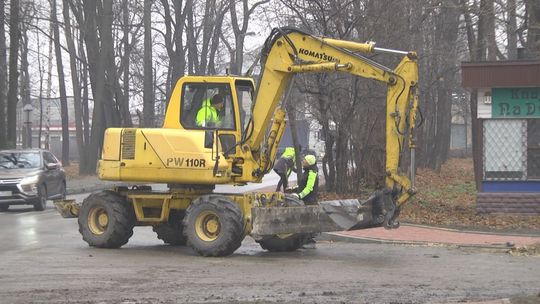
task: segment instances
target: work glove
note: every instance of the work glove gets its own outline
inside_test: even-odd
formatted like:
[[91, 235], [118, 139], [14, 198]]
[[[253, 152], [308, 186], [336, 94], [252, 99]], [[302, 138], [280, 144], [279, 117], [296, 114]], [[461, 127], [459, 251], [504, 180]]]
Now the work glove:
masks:
[[296, 191], [298, 187], [289, 187], [285, 189], [285, 193], [292, 193], [296, 192]]
[[300, 199], [299, 195], [297, 193], [294, 193], [290, 194], [290, 196], [296, 198], [296, 199]]

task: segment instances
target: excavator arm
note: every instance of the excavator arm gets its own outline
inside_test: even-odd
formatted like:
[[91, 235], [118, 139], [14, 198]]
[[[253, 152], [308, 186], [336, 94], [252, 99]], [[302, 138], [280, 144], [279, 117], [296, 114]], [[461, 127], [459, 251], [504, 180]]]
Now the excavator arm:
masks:
[[[376, 199], [383, 201], [391, 200], [393, 204], [381, 202], [382, 208], [386, 205], [395, 206], [387, 220], [391, 224], [399, 213], [399, 207], [406, 202], [415, 193], [414, 182], [414, 160], [415, 142], [414, 131], [418, 101], [417, 83], [418, 79], [418, 70], [415, 53], [378, 48], [372, 43], [363, 43], [316, 37], [296, 29], [288, 28], [275, 28], [266, 41], [261, 56], [262, 70], [257, 86], [256, 97], [253, 110], [252, 135], [247, 141], [253, 156], [259, 161], [259, 173], [264, 174], [275, 159], [278, 144], [285, 127], [284, 110], [278, 106], [294, 74], [316, 72], [320, 73], [343, 72], [385, 83], [387, 87], [386, 114], [386, 187]], [[387, 53], [403, 55], [402, 59], [395, 69], [388, 68], [362, 55], [374, 53]], [[399, 173], [400, 159], [406, 140], [411, 153], [411, 164], [410, 177]], [[270, 131], [267, 136], [266, 128], [273, 119]]]

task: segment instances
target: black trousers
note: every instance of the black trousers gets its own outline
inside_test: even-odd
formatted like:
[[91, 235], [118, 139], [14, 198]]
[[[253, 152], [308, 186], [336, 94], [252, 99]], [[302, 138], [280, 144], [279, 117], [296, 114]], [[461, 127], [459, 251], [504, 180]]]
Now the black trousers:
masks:
[[277, 185], [276, 192], [281, 190], [280, 189], [283, 185], [283, 190], [284, 192], [287, 187], [288, 189], [288, 177], [286, 173], [282, 173], [275, 171], [280, 177], [280, 179]]

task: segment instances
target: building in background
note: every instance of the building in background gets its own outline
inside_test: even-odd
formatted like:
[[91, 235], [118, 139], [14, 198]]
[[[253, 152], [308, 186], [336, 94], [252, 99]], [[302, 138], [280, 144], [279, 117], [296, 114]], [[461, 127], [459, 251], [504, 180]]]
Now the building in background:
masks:
[[[62, 159], [62, 143], [63, 141], [62, 134], [60, 98], [53, 98], [49, 99], [43, 98], [41, 106], [38, 99], [32, 99], [31, 103], [33, 110], [30, 111], [31, 131], [32, 138], [31, 145], [32, 148], [42, 148], [49, 149], [57, 158]], [[68, 113], [70, 160], [78, 160], [79, 156], [76, 138], [75, 119], [74, 102], [72, 97], [67, 97]], [[23, 110], [24, 106], [22, 103], [18, 103], [17, 136], [18, 147], [26, 147], [26, 127], [24, 121], [25, 111]], [[39, 134], [41, 124], [41, 140], [39, 140]], [[40, 124], [40, 114], [42, 111], [42, 119]]]
[[469, 101], [464, 92], [458, 94], [454, 94], [452, 101], [451, 125], [450, 148], [450, 156], [455, 157], [470, 157], [472, 153], [472, 132]]
[[477, 174], [477, 185], [479, 185], [477, 200], [477, 211], [482, 212], [500, 212], [522, 214], [540, 214], [540, 60], [519, 60], [518, 61], [470, 62], [462, 64], [462, 85], [468, 89], [477, 91], [477, 116], [479, 123], [477, 134], [478, 141], [474, 143], [480, 147], [475, 158], [481, 161], [481, 174]]

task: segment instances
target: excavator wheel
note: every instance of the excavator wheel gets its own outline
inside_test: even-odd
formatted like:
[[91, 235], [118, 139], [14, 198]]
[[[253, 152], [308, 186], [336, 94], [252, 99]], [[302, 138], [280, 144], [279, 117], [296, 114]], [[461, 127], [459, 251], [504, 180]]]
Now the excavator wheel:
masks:
[[[271, 252], [287, 252], [294, 251], [300, 248], [310, 236], [309, 234], [288, 234], [286, 235], [270, 235], [262, 236], [262, 238], [257, 240], [256, 241], [262, 248]], [[285, 205], [289, 207], [294, 206], [304, 206], [303, 201], [293, 197], [287, 195], [285, 198]]]
[[184, 217], [185, 213], [184, 211], [171, 210], [168, 222], [163, 224], [153, 226], [153, 231], [156, 232], [158, 239], [162, 240], [164, 243], [172, 245], [186, 245], [187, 240], [186, 239], [183, 232], [183, 226], [182, 221]]
[[135, 215], [132, 205], [121, 195], [113, 191], [106, 190], [91, 194], [84, 200], [80, 209], [78, 218], [79, 230], [84, 240], [91, 246], [103, 248], [118, 248], [127, 243], [133, 232], [133, 228], [135, 224]]
[[192, 202], [186, 210], [186, 214], [183, 220], [184, 234], [188, 244], [198, 255], [215, 257], [229, 255], [239, 248], [244, 237], [244, 225], [241, 211], [237, 205], [225, 196], [213, 195], [206, 195], [198, 198]]

